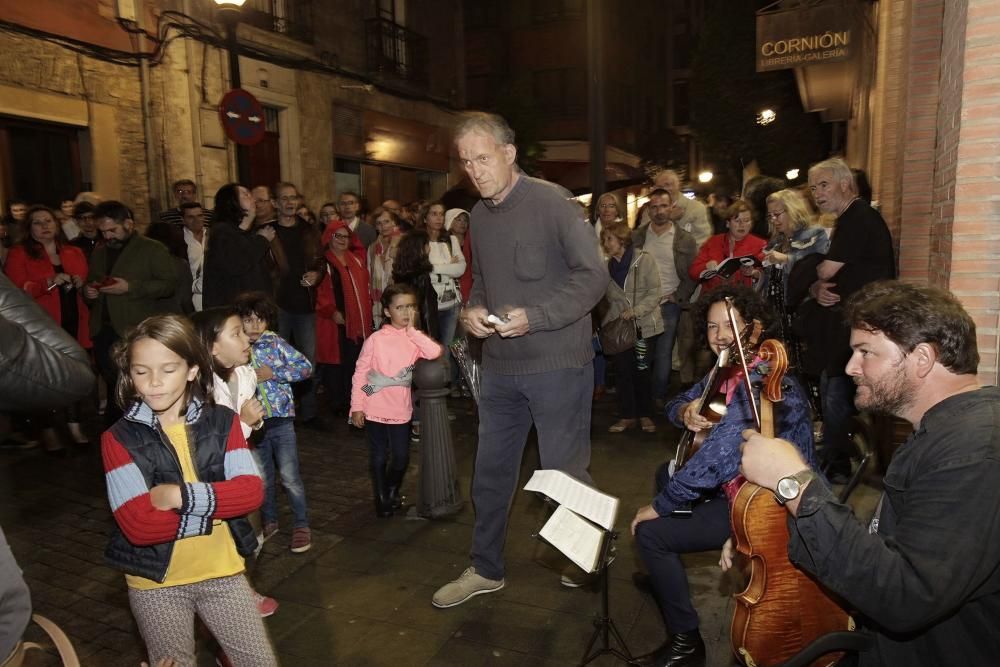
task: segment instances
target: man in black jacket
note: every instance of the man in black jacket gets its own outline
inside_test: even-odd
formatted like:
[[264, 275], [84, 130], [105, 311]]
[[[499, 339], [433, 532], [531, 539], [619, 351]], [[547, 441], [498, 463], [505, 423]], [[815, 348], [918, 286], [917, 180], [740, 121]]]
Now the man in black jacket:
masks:
[[995, 625], [1000, 613], [1000, 493], [1000, 388], [980, 386], [977, 380], [978, 355], [975, 324], [954, 296], [944, 290], [881, 280], [863, 287], [848, 303], [844, 314], [851, 327], [850, 344], [853, 352], [845, 370], [857, 386], [856, 407], [891, 414], [911, 422], [915, 431], [896, 453], [884, 478], [885, 491], [868, 527], [861, 524], [804, 462], [797, 450], [787, 442], [744, 431], [743, 472], [749, 480], [775, 491], [793, 518], [788, 551], [791, 560], [848, 603], [861, 627], [873, 637], [873, 647], [860, 655], [860, 665], [996, 665], [1000, 641]]
[[[0, 272], [0, 358], [0, 404], [4, 409], [29, 411], [64, 407], [90, 393], [94, 380], [86, 353], [72, 337], [55, 324], [33, 299]], [[0, 663], [4, 663], [17, 645], [31, 615], [30, 594], [4, 535], [0, 529]]]

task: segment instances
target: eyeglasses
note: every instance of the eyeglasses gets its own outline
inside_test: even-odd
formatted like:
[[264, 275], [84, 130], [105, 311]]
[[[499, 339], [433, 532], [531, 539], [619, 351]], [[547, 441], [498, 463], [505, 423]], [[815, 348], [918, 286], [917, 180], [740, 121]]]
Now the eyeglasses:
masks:
[[296, 201], [300, 198], [298, 195], [284, 195], [279, 198], [279, 201], [283, 202], [287, 202]]
[[337, 239], [345, 240], [350, 238], [350, 234], [344, 234], [336, 233], [332, 236]]
[[767, 218], [773, 220], [778, 218], [786, 212], [787, 211], [782, 211], [778, 212], [770, 212], [767, 214]]

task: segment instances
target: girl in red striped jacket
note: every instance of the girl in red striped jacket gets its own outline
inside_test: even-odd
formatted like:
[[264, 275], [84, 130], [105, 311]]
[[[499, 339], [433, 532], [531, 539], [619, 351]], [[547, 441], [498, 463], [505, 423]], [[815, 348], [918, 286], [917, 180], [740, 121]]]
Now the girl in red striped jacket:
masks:
[[364, 427], [368, 438], [370, 470], [377, 516], [381, 518], [392, 516], [393, 510], [402, 507], [400, 489], [409, 461], [409, 423], [412, 417], [411, 381], [414, 364], [419, 359], [434, 359], [442, 354], [442, 347], [426, 334], [413, 327], [420, 321], [417, 303], [417, 294], [413, 287], [403, 283], [393, 283], [382, 292], [381, 300], [386, 322], [379, 331], [369, 336], [362, 347], [353, 377], [351, 399], [351, 421], [358, 428]]
[[125, 572], [132, 612], [145, 642], [151, 664], [170, 657], [182, 665], [195, 664], [194, 615], [198, 615], [215, 637], [234, 665], [277, 665], [276, 660], [244, 572], [244, 560], [258, 544], [246, 515], [261, 505], [264, 487], [244, 438], [238, 417], [231, 409], [212, 403], [212, 365], [190, 322], [178, 316], [155, 316], [142, 321], [118, 346], [115, 357], [120, 373], [115, 396], [126, 414], [102, 435], [102, 452], [110, 503], [117, 526], [105, 554], [110, 564]]

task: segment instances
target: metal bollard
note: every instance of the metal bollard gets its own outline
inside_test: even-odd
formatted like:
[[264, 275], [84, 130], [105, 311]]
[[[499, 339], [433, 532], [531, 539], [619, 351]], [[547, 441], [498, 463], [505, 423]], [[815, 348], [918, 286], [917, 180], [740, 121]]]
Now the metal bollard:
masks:
[[455, 460], [449, 420], [447, 410], [448, 383], [450, 379], [450, 366], [445, 355], [433, 360], [421, 360], [416, 363], [413, 376], [420, 402], [421, 433], [420, 438], [420, 475], [417, 514], [426, 518], [441, 518], [455, 514], [461, 510], [463, 504], [455, 472]]

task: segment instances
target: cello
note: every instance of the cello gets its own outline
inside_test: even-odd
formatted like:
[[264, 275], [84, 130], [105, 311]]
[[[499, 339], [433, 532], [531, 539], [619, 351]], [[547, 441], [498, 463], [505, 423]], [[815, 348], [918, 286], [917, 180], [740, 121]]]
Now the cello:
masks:
[[[794, 656], [814, 640], [827, 633], [853, 629], [853, 621], [845, 610], [812, 578], [789, 561], [787, 551], [789, 537], [787, 512], [770, 490], [745, 481], [732, 501], [731, 518], [736, 551], [745, 557], [749, 576], [746, 588], [737, 595], [730, 637], [733, 652], [746, 667], [765, 667], [782, 663]], [[772, 338], [761, 343], [757, 355], [761, 362], [757, 369], [766, 377], [760, 392], [760, 406], [756, 404], [749, 382], [748, 363], [741, 342], [737, 339], [737, 355], [744, 370], [744, 377], [757, 428], [765, 436], [774, 437], [773, 403], [782, 401], [781, 385], [788, 366], [787, 354], [782, 343]], [[843, 654], [831, 654], [814, 661], [810, 667], [825, 667], [836, 663]], [[734, 328], [736, 321], [728, 298], [727, 311]]]

